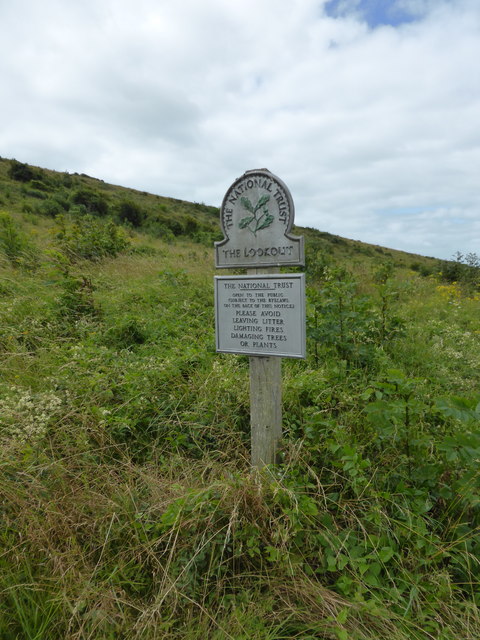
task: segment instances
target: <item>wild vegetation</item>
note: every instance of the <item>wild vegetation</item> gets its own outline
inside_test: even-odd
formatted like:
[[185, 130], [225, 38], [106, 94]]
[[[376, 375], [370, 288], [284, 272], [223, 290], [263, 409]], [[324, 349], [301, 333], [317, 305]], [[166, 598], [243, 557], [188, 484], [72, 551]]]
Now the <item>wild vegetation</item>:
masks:
[[0, 511], [0, 637], [5, 640], [104, 639], [202, 639], [477, 640], [480, 636], [480, 391], [479, 263], [474, 255], [443, 262], [347, 240], [310, 229], [295, 231], [306, 235], [308, 295], [308, 358], [304, 361], [283, 360], [284, 438], [279, 463], [256, 474], [249, 466], [248, 358], [215, 353], [213, 318], [213, 240], [219, 237], [217, 209], [115, 187], [86, 176], [61, 174], [2, 159], [0, 163]]

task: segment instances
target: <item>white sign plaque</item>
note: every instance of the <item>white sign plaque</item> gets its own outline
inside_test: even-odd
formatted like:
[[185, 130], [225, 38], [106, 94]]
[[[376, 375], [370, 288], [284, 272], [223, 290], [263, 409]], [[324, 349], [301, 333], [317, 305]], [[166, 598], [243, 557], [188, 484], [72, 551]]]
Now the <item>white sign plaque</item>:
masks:
[[215, 276], [215, 287], [216, 348], [218, 352], [245, 354], [255, 356], [276, 356], [296, 358], [305, 358], [306, 352], [305, 317], [305, 283], [304, 274], [271, 274], [246, 276]]
[[221, 207], [220, 220], [224, 236], [223, 240], [215, 243], [216, 261], [216, 268], [249, 268], [304, 265], [304, 249], [303, 238], [290, 234], [294, 219], [294, 207], [292, 198], [286, 185], [276, 176], [266, 169], [259, 169], [246, 172], [232, 184], [225, 196]]

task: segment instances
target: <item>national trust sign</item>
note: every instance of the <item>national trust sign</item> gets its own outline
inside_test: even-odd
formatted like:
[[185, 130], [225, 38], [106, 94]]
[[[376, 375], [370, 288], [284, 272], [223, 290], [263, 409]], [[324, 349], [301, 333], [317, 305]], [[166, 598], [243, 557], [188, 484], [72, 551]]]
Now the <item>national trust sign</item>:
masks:
[[235, 181], [225, 195], [221, 208], [220, 219], [225, 239], [215, 243], [217, 268], [246, 268], [295, 266], [304, 264], [304, 251], [303, 238], [290, 234], [294, 219], [294, 206], [289, 190], [281, 180], [266, 169], [248, 171]]

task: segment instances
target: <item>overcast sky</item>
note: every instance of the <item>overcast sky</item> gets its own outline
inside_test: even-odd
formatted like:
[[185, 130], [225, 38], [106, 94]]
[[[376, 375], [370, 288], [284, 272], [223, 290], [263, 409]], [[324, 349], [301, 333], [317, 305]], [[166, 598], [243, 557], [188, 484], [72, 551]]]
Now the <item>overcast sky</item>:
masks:
[[0, 118], [0, 156], [61, 171], [83, 172], [109, 182], [167, 196], [219, 206], [229, 185], [246, 170], [267, 167], [290, 187], [296, 209], [296, 223], [354, 239], [430, 256], [449, 258], [457, 251], [480, 253], [480, 0], [19, 0], [0, 0]]

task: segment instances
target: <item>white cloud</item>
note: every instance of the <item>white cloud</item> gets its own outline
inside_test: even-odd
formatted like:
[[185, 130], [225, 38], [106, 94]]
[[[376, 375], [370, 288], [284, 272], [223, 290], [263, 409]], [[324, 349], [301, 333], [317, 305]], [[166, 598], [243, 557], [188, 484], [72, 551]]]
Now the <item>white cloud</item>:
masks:
[[0, 60], [1, 102], [0, 154], [55, 169], [85, 172], [111, 182], [180, 198], [219, 204], [231, 182], [248, 168], [267, 167], [288, 183], [295, 201], [298, 223], [389, 247], [449, 258], [456, 250], [479, 252], [477, 167], [480, 159], [480, 135], [477, 122], [480, 105], [480, 84], [476, 67], [480, 52], [480, 16], [475, 0], [397, 0], [398, 6], [419, 17], [415, 22], [372, 29], [354, 13], [339, 19], [325, 16], [322, 3], [315, 0], [203, 1], [98, 0], [81, 2], [19, 0], [0, 4], [0, 34], [4, 51], [10, 52]]

